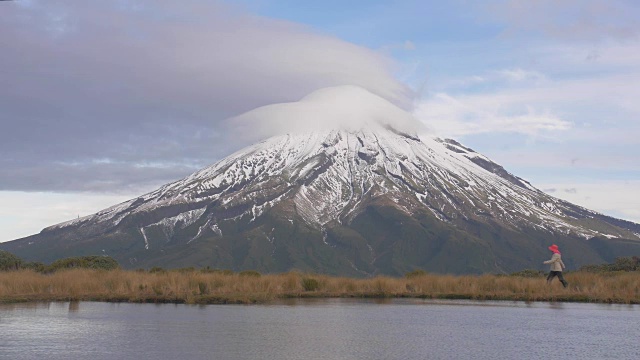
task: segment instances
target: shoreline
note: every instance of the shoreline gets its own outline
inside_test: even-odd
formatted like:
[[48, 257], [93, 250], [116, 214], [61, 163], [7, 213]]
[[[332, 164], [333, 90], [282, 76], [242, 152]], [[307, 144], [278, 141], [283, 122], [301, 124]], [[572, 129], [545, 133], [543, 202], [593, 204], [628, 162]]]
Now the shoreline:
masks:
[[147, 297], [139, 297], [133, 298], [117, 296], [84, 296], [78, 297], [58, 296], [54, 297], [30, 296], [13, 296], [0, 298], [0, 304], [38, 303], [43, 302], [92, 302], [146, 304], [175, 304], [198, 305], [227, 305], [231, 304], [242, 305], [269, 305], [283, 300], [310, 299], [324, 300], [329, 299], [363, 299], [383, 300], [406, 299], [435, 300], [455, 300], [488, 301], [551, 303], [557, 302], [572, 303], [640, 305], [640, 301], [635, 300], [631, 301], [613, 298], [601, 299], [569, 294], [565, 295], [554, 295], [547, 297], [538, 297], [534, 299], [524, 296], [502, 296], [484, 295], [474, 296], [463, 294], [425, 294], [415, 295], [401, 294], [395, 295], [373, 294], [332, 294], [319, 293], [315, 294], [285, 294], [281, 296], [271, 297], [245, 295], [231, 296], [207, 296], [187, 298]]

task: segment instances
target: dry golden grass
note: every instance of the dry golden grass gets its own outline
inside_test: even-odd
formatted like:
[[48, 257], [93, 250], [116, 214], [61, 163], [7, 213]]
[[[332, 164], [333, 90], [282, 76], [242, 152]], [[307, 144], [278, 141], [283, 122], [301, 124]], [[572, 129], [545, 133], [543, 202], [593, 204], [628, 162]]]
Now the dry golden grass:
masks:
[[378, 277], [365, 279], [355, 279], [293, 272], [282, 274], [255, 276], [243, 276], [238, 274], [206, 273], [195, 271], [175, 271], [152, 273], [118, 270], [110, 271], [75, 269], [46, 275], [27, 270], [0, 273], [0, 302], [73, 300], [96, 301], [203, 303], [247, 303], [266, 302], [280, 298], [305, 297], [401, 297], [494, 300], [603, 302], [634, 304], [640, 304], [640, 273], [633, 272], [610, 274], [570, 273], [565, 276], [571, 286], [565, 290], [556, 279], [548, 286], [544, 278], [530, 278], [507, 276], [484, 275], [478, 276], [426, 275], [407, 278]]

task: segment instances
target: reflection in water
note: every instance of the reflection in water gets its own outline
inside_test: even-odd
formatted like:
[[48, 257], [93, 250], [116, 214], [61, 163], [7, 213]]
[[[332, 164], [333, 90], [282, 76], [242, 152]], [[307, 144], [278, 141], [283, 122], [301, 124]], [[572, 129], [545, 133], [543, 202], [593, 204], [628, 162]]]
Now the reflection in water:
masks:
[[[485, 302], [407, 299], [380, 299], [362, 300], [340, 299], [287, 299], [271, 305], [215, 305], [205, 306], [101, 303], [76, 302], [68, 303], [35, 303], [0, 305], [0, 359], [118, 359], [135, 358], [176, 359], [343, 359], [536, 358], [604, 358], [633, 359], [640, 358], [640, 346], [634, 336], [640, 316], [640, 306], [559, 303]], [[549, 338], [549, 330], [554, 328], [553, 341]]]
[[75, 312], [76, 312], [79, 310], [80, 302], [78, 301], [70, 301], [68, 306], [68, 310], [70, 313]]
[[547, 304], [549, 304], [549, 308], [552, 309], [556, 310], [560, 310], [564, 309], [564, 303], [560, 302], [551, 302]]
[[376, 304], [391, 304], [393, 303], [395, 299], [389, 298], [376, 298], [378, 299], [373, 299], [373, 302]]

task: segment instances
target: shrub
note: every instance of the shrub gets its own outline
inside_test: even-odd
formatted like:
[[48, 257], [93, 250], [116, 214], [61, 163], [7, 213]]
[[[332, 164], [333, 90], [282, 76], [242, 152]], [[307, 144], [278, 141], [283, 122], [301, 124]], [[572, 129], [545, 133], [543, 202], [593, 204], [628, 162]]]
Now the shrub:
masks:
[[156, 266], [153, 267], [149, 269], [149, 273], [166, 273], [166, 270], [164, 268]]
[[405, 274], [405, 278], [409, 279], [412, 278], [423, 276], [427, 275], [427, 272], [421, 269], [418, 269], [414, 270]]
[[204, 282], [198, 282], [198, 285], [199, 291], [201, 295], [205, 295], [209, 293], [209, 289], [208, 285]]
[[47, 267], [44, 263], [38, 262], [26, 262], [28, 263], [23, 263], [22, 268], [24, 269], [28, 269], [32, 270], [36, 272], [42, 273], [46, 271]]
[[581, 267], [579, 271], [595, 273], [627, 272], [632, 271], [640, 271], [640, 257], [634, 256], [630, 257], [619, 257], [615, 259], [614, 263], [610, 264], [592, 265], [586, 265]]
[[226, 275], [232, 275], [235, 273], [231, 270], [225, 269], [211, 268], [210, 266], [206, 266], [206, 267], [200, 269], [200, 272], [203, 273], [212, 273]]
[[3, 250], [0, 250], [0, 271], [16, 270], [20, 270], [22, 264], [22, 260], [13, 254]]
[[88, 268], [94, 269], [109, 270], [114, 270], [120, 267], [119, 266], [118, 262], [114, 259], [108, 256], [87, 256], [89, 257], [84, 257], [87, 261]]
[[85, 256], [81, 257], [74, 257], [66, 258], [54, 261], [47, 269], [47, 272], [54, 272], [58, 270], [64, 269], [83, 268], [92, 269], [111, 270], [119, 268], [118, 262], [113, 258], [106, 256]]
[[318, 289], [320, 284], [319, 284], [318, 280], [317, 280], [313, 278], [302, 278], [302, 286], [305, 292], [306, 291], [314, 291]]
[[525, 269], [520, 271], [516, 272], [510, 274], [510, 276], [521, 277], [529, 278], [544, 277], [545, 273], [544, 272], [540, 270], [529, 269]]
[[216, 269], [212, 269], [210, 266], [206, 266], [206, 267], [200, 269], [200, 272], [203, 273], [214, 273], [220, 270]]
[[252, 270], [244, 270], [239, 273], [239, 276], [256, 277], [260, 277], [261, 275], [258, 271]]
[[597, 273], [601, 273], [606, 271], [606, 269], [605, 269], [607, 265], [585, 265], [581, 267], [580, 267], [578, 271], [582, 272]]
[[619, 257], [615, 259], [614, 263], [610, 265], [611, 271], [635, 271], [640, 270], [640, 258], [636, 256], [631, 257]]

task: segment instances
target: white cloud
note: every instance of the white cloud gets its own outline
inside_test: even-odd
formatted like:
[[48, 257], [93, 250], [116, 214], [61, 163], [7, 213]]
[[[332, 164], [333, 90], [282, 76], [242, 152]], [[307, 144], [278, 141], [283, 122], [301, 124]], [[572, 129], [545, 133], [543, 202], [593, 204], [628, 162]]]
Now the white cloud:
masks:
[[640, 209], [637, 204], [640, 204], [640, 180], [616, 181], [609, 180], [605, 181], [579, 183], [573, 182], [561, 182], [533, 184], [537, 187], [543, 189], [556, 189], [550, 194], [556, 197], [601, 213], [635, 222], [640, 224]]
[[140, 194], [127, 194], [113, 195], [78, 193], [53, 193], [0, 191], [0, 230], [0, 242], [8, 241], [38, 233], [45, 227], [76, 218], [92, 214], [100, 210], [135, 197]]
[[300, 132], [346, 128], [358, 130], [365, 127], [378, 124], [393, 126], [395, 129], [409, 133], [417, 133], [422, 125], [410, 113], [394, 105], [388, 101], [362, 88], [354, 86], [340, 86], [321, 89], [306, 96], [299, 101], [269, 105], [255, 109], [230, 120], [233, 124], [232, 127], [241, 129], [236, 137], [245, 137], [262, 138], [285, 132]]
[[543, 73], [531, 70], [527, 70], [517, 67], [486, 71], [481, 74], [477, 74], [449, 79], [439, 86], [443, 89], [457, 90], [457, 92], [467, 92], [477, 86], [488, 86], [493, 89], [498, 88], [506, 89], [519, 88], [523, 88], [542, 85], [549, 80]]
[[589, 47], [576, 47], [570, 50], [557, 47], [547, 47], [531, 50], [535, 55], [549, 60], [541, 61], [537, 66], [552, 71], [553, 75], [549, 76], [536, 70], [526, 70], [516, 67], [497, 70], [450, 80], [436, 92], [418, 102], [415, 113], [418, 118], [441, 133], [456, 136], [471, 134], [495, 132], [514, 132], [539, 136], [550, 135], [555, 132], [574, 129], [576, 124], [584, 125], [580, 131], [569, 135], [587, 136], [589, 130], [595, 136], [606, 132], [612, 135], [609, 139], [628, 139], [629, 129], [640, 129], [640, 86], [640, 61], [630, 61], [629, 59], [640, 60], [640, 47], [628, 45], [601, 46], [602, 55], [593, 64], [583, 59]]
[[403, 45], [403, 49], [406, 50], [410, 50], [408, 51], [414, 50], [416, 49], [416, 45], [411, 41], [406, 39]]
[[551, 132], [569, 130], [572, 126], [570, 122], [561, 119], [553, 113], [536, 111], [533, 107], [524, 105], [515, 99], [508, 100], [504, 95], [470, 95], [454, 97], [445, 93], [437, 93], [417, 106], [414, 111], [414, 115], [437, 133], [443, 136], [459, 136], [483, 133], [520, 133], [532, 136], [543, 136], [547, 133]]
[[544, 75], [538, 72], [534, 71], [530, 71], [524, 70], [520, 68], [513, 68], [507, 69], [500, 70], [496, 72], [499, 76], [509, 81], [521, 81], [532, 80], [536, 81], [545, 79]]

